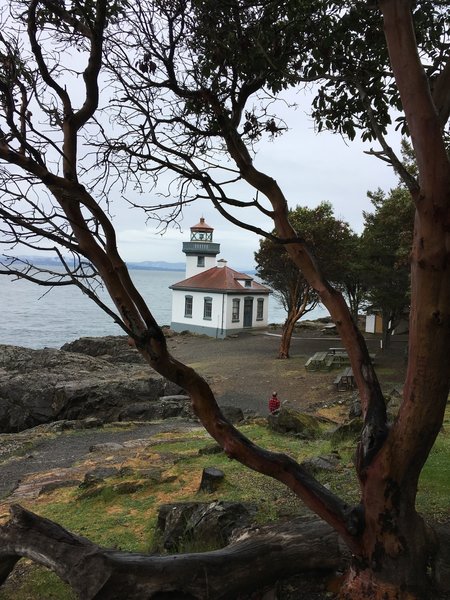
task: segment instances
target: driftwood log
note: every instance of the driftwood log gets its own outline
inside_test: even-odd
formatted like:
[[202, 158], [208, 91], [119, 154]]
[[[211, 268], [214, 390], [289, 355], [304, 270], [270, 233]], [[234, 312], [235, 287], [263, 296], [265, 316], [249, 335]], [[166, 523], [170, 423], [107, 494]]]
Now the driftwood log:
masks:
[[74, 590], [81, 600], [144, 600], [168, 598], [203, 600], [234, 600], [242, 594], [260, 589], [279, 579], [310, 570], [332, 571], [345, 565], [348, 558], [345, 548], [339, 543], [338, 536], [330, 526], [319, 520], [307, 521], [299, 519], [281, 524], [266, 526], [246, 532], [232, 544], [220, 550], [198, 554], [184, 554], [163, 556], [128, 553], [102, 548], [82, 537], [69, 532], [53, 522], [24, 509], [17, 504], [10, 508], [11, 520], [0, 528], [0, 585], [5, 581], [19, 559], [24, 556], [51, 569]]

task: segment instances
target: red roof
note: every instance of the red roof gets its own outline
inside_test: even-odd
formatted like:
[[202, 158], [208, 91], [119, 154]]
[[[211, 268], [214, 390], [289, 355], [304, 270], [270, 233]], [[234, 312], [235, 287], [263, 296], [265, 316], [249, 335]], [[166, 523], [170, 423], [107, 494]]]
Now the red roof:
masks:
[[214, 231], [214, 228], [208, 225], [205, 221], [204, 217], [201, 217], [200, 221], [198, 224], [191, 227], [191, 231], [195, 230], [198, 231], [198, 230], [203, 231]]
[[[262, 294], [272, 292], [269, 288], [253, 280], [251, 276], [238, 272], [226, 266], [222, 267], [214, 267], [189, 278], [174, 284], [169, 288], [176, 290], [196, 290], [241, 293], [257, 293]], [[247, 287], [237, 280], [251, 281], [251, 287]]]

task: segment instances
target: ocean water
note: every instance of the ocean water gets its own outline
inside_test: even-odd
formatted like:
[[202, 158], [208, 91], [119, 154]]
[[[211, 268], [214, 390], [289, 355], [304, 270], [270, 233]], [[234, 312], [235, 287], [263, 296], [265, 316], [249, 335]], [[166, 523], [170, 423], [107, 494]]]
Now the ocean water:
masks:
[[[13, 281], [5, 276], [0, 276], [0, 343], [36, 348], [51, 347], [58, 348], [67, 342], [85, 336], [121, 335], [124, 331], [91, 300], [76, 287], [44, 288], [24, 280]], [[175, 271], [130, 270], [131, 275], [136, 286], [147, 302], [159, 325], [169, 325], [171, 321], [171, 294], [170, 285], [184, 278], [184, 271]], [[272, 294], [269, 300], [269, 323], [283, 323], [286, 313]], [[320, 307], [308, 314], [308, 318], [316, 318], [326, 315], [325, 311]], [[100, 291], [99, 295], [104, 302], [113, 308], [105, 291]]]

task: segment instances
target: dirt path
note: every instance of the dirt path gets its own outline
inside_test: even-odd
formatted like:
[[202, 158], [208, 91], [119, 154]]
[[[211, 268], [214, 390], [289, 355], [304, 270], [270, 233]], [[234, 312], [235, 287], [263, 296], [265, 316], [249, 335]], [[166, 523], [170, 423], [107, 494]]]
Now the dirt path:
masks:
[[[277, 357], [280, 339], [278, 330], [273, 330], [266, 333], [244, 333], [235, 338], [228, 338], [221, 340], [210, 338], [190, 336], [178, 336], [169, 339], [169, 348], [175, 357], [195, 368], [210, 384], [220, 405], [228, 404], [255, 411], [260, 414], [267, 414], [267, 404], [272, 391], [276, 390], [281, 399], [304, 410], [315, 407], [317, 403], [331, 401], [335, 395], [333, 384], [337, 372], [306, 372], [304, 366], [306, 359], [314, 353], [342, 345], [338, 336], [325, 336], [318, 331], [301, 330], [294, 335], [291, 346], [291, 359], [280, 361]], [[393, 341], [390, 351], [382, 356], [379, 351], [379, 338], [369, 336], [366, 341], [370, 352], [377, 354], [377, 364], [387, 384], [392, 376], [393, 383], [402, 371], [405, 340]]]

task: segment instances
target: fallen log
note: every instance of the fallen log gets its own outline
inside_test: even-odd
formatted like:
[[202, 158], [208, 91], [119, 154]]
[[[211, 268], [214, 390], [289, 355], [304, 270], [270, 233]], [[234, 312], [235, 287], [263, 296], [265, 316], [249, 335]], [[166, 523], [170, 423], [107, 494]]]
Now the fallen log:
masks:
[[212, 552], [163, 556], [129, 553], [99, 547], [87, 539], [69, 532], [60, 526], [17, 505], [10, 508], [11, 518], [0, 530], [0, 585], [4, 582], [20, 557], [26, 557], [51, 569], [72, 588], [81, 600], [137, 600], [175, 597], [179, 600], [228, 600], [235, 599], [241, 594], [257, 590], [280, 579], [309, 570], [333, 571], [344, 566], [349, 555], [333, 529], [321, 520], [296, 519], [288, 522], [248, 530], [229, 546]]

